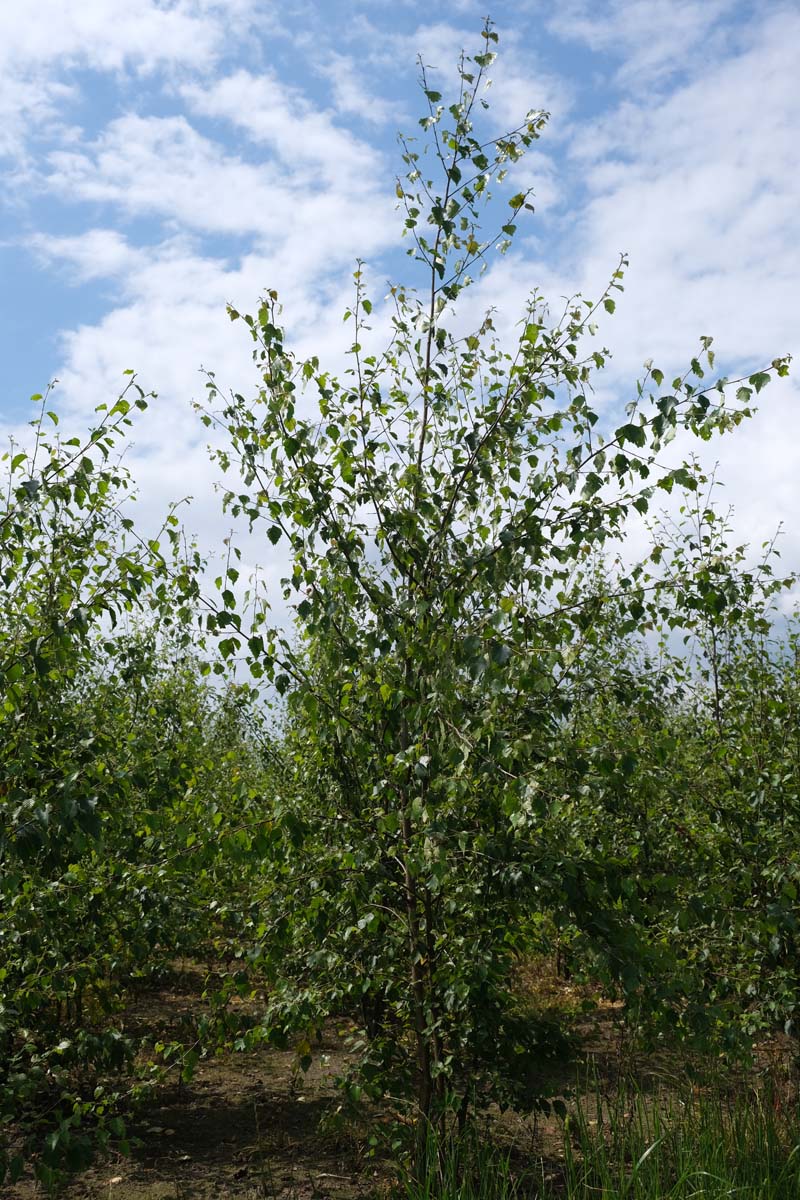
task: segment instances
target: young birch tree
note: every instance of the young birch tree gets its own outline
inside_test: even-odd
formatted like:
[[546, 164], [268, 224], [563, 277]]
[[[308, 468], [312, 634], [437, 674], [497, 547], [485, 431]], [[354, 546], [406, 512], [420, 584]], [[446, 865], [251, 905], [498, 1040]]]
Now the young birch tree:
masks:
[[[464, 333], [457, 303], [478, 270], [507, 248], [531, 205], [525, 191], [503, 200], [506, 174], [541, 135], [548, 115], [535, 109], [503, 136], [485, 134], [486, 85], [497, 35], [487, 22], [482, 52], [460, 60], [458, 96], [446, 105], [422, 69], [424, 145], [401, 139], [404, 168], [397, 194], [412, 258], [427, 277], [423, 287], [391, 286], [392, 334], [381, 354], [364, 349], [372, 308], [361, 270], [356, 272], [349, 371], [338, 380], [315, 358], [297, 362], [283, 339], [277, 295], [269, 292], [255, 317], [247, 316], [260, 381], [254, 399], [222, 396], [211, 376], [205, 420], [226, 429], [230, 445], [218, 458], [244, 480], [226, 499], [290, 559], [282, 593], [297, 618], [294, 635], [272, 625], [266, 610], [246, 629], [230, 588], [221, 621], [224, 652], [246, 651], [254, 670], [286, 697], [296, 783], [276, 803], [270, 895], [264, 900], [263, 954], [275, 981], [268, 1021], [274, 1029], [313, 1029], [327, 1012], [360, 1011], [365, 1032], [351, 1092], [405, 1094], [425, 1123], [484, 1099], [529, 1097], [542, 1047], [514, 1010], [510, 977], [526, 917], [545, 908], [562, 911], [636, 975], [638, 944], [622, 908], [619, 871], [546, 834], [549, 812], [561, 801], [542, 785], [584, 656], [603, 633], [603, 613], [612, 598], [626, 632], [645, 622], [645, 569], [635, 568], [598, 589], [592, 561], [622, 537], [631, 512], [645, 513], [656, 490], [692, 482], [689, 467], [659, 467], [656, 457], [679, 430], [706, 438], [736, 426], [748, 413], [749, 392], [787, 369], [778, 359], [731, 402], [725, 380], [705, 380], [714, 355], [707, 337], [685, 375], [666, 386], [662, 372], [650, 365], [617, 426], [605, 430], [591, 401], [591, 383], [608, 354], [591, 342], [596, 314], [613, 311], [626, 263], [624, 255], [599, 301], [575, 298], [554, 318], [537, 291], [529, 297], [512, 347], [501, 346], [491, 315]], [[484, 236], [480, 220], [505, 206], [497, 235]], [[307, 1060], [312, 1038], [302, 1036], [299, 1053]]]

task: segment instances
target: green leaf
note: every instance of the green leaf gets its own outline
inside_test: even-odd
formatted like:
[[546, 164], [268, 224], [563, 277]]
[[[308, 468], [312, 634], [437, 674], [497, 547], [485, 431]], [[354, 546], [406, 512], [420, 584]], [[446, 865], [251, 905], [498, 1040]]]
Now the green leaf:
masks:
[[768, 372], [757, 372], [749, 377], [748, 381], [758, 394], [770, 381], [770, 376]]
[[646, 434], [644, 426], [629, 423], [616, 430], [615, 437], [621, 445], [628, 441], [638, 447], [643, 448], [646, 444]]
[[504, 666], [509, 662], [512, 655], [511, 649], [508, 645], [500, 643], [493, 643], [491, 650], [491, 659], [494, 664], [498, 666]]

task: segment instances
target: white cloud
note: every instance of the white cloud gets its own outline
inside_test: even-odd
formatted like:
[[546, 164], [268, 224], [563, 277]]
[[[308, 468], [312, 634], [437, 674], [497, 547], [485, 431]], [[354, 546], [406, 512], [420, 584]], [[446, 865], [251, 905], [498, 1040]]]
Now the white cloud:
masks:
[[[441, 20], [436, 20], [420, 24], [409, 34], [378, 27], [362, 16], [358, 24], [358, 36], [366, 61], [374, 68], [392, 70], [409, 77], [417, 76], [417, 59], [421, 58], [426, 68], [433, 72], [439, 81], [446, 81], [451, 85], [457, 81], [457, 63], [462, 50], [468, 51], [479, 42], [476, 31]], [[432, 86], [436, 86], [431, 75]]]
[[673, 358], [693, 334], [719, 332], [720, 349], [739, 360], [756, 360], [797, 346], [796, 307], [792, 298], [800, 268], [800, 147], [795, 133], [800, 125], [800, 103], [793, 47], [800, 38], [800, 15], [782, 14], [760, 30], [748, 47], [649, 107], [627, 104], [575, 137], [576, 168], [582, 174], [590, 198], [571, 249], [572, 266], [602, 278], [601, 263], [610, 264], [614, 250], [627, 249], [633, 258], [627, 297], [621, 308], [622, 339], [628, 360], [639, 361], [652, 351]]
[[737, 0], [612, 0], [601, 7], [584, 0], [561, 0], [548, 23], [548, 29], [565, 39], [582, 41], [595, 52], [609, 52], [624, 59], [615, 76], [618, 82], [635, 90], [649, 91], [676, 71], [690, 70], [699, 64], [697, 53], [702, 52], [704, 70], [712, 56], [729, 42], [730, 27], [718, 27], [719, 18], [731, 15], [737, 7]]
[[22, 160], [26, 159], [26, 138], [30, 132], [59, 123], [61, 110], [76, 94], [74, 88], [62, 82], [42, 76], [31, 70], [4, 70], [0, 60], [0, 158], [13, 157]]
[[231, 33], [240, 34], [256, 20], [264, 22], [264, 13], [254, 13], [254, 0], [141, 0], [83, 0], [79, 3], [67, 3], [63, 0], [40, 0], [35, 4], [0, 5], [0, 156], [26, 158], [26, 137], [45, 128], [53, 135], [63, 133], [66, 107], [81, 96], [71, 74], [78, 70], [112, 73], [133, 72], [142, 77], [166, 67], [199, 70], [209, 69], [230, 44]]
[[[631, 268], [614, 318], [603, 332], [618, 348], [616, 362], [620, 375], [636, 372], [643, 359], [654, 354], [670, 372], [684, 365], [700, 334], [716, 334], [719, 354], [728, 364], [760, 365], [777, 354], [797, 349], [798, 336], [794, 295], [800, 266], [800, 145], [795, 135], [800, 123], [800, 92], [796, 89], [793, 47], [800, 38], [800, 16], [786, 12], [752, 33], [741, 51], [667, 94], [645, 103], [626, 100], [605, 115], [571, 130], [570, 158], [559, 177], [582, 187], [572, 211], [550, 224], [550, 244], [539, 242], [536, 217], [524, 233], [532, 235], [526, 253], [498, 263], [480, 286], [485, 296], [502, 295], [504, 307], [516, 312], [535, 283], [555, 298], [581, 289], [592, 297], [604, 286], [622, 249], [631, 254]], [[532, 159], [531, 179], [551, 164]]]
[[36, 5], [4, 5], [0, 19], [0, 64], [6, 69], [21, 65], [58, 63], [59, 67], [82, 66], [101, 71], [118, 71], [129, 67], [145, 72], [169, 62], [203, 67], [213, 61], [224, 46], [232, 22], [239, 24], [252, 8], [252, 0], [153, 0], [138, 0], [134, 6], [129, 0], [83, 0], [79, 5], [59, 0], [38, 0]]
[[81, 235], [60, 237], [37, 234], [29, 238], [29, 244], [42, 262], [46, 264], [68, 264], [74, 280], [80, 282], [115, 277], [133, 265], [136, 256], [123, 236], [115, 229], [92, 229]]
[[277, 232], [284, 227], [293, 205], [292, 189], [280, 178], [271, 181], [269, 172], [224, 152], [218, 144], [200, 135], [184, 117], [142, 117], [132, 114], [112, 120], [95, 141], [74, 149], [53, 151], [49, 157], [51, 169], [47, 182], [51, 191], [66, 199], [108, 203], [130, 215], [154, 215], [166, 218], [176, 225], [219, 233]]
[[[164, 117], [129, 114], [111, 119], [93, 140], [79, 134], [50, 153], [45, 181], [51, 196], [73, 204], [89, 203], [102, 214], [103, 225], [69, 237], [38, 233], [26, 239], [39, 259], [78, 280], [113, 282], [113, 306], [97, 324], [76, 326], [61, 333], [60, 398], [67, 423], [85, 424], [97, 404], [113, 398], [124, 384], [122, 369], [134, 367], [144, 388], [155, 388], [161, 396], [137, 423], [129, 461], [141, 486], [140, 519], [151, 530], [170, 500], [189, 491], [198, 497], [185, 518], [188, 529], [198, 532], [203, 548], [219, 547], [228, 526], [211, 485], [219, 471], [209, 463], [204, 447], [206, 435], [189, 403], [205, 393], [200, 364], [216, 371], [222, 388], [235, 387], [247, 394], [257, 384], [246, 326], [230, 324], [224, 314], [227, 300], [247, 312], [265, 287], [277, 287], [286, 308], [286, 320], [298, 349], [338, 363], [348, 334], [342, 332], [341, 313], [351, 299], [348, 277], [358, 255], [380, 251], [396, 235], [395, 203], [377, 151], [335, 122], [332, 113], [316, 111], [295, 87], [281, 84], [270, 71], [258, 77], [242, 70], [196, 86], [188, 84], [175, 90], [188, 107], [188, 114]], [[188, 116], [223, 121], [242, 135], [243, 151], [237, 155], [193, 126]], [[137, 245], [123, 235], [124, 221], [149, 217], [151, 245]], [[238, 238], [223, 251], [204, 252], [204, 237]], [[282, 557], [269, 553], [275, 569]]]
[[548, 111], [551, 115], [546, 137], [548, 145], [560, 139], [575, 98], [574, 82], [555, 72], [548, 67], [537, 44], [515, 30], [499, 27], [498, 60], [488, 71], [492, 84], [487, 96], [491, 105], [491, 122], [500, 127], [498, 133], [519, 126], [530, 109]]
[[[742, 46], [665, 96], [649, 102], [625, 103], [575, 137], [576, 168], [583, 174], [589, 200], [561, 264], [566, 277], [593, 293], [605, 278], [618, 249], [630, 251], [632, 264], [616, 316], [603, 333], [618, 349], [610, 381], [632, 378], [643, 359], [653, 354], [670, 376], [685, 366], [698, 334], [715, 334], [719, 368], [730, 374], [763, 366], [776, 355], [800, 350], [795, 296], [800, 269], [800, 154], [796, 133], [800, 119], [794, 48], [800, 38], [800, 16], [787, 10], [739, 35]], [[708, 467], [718, 458], [725, 499], [734, 505], [738, 534], [757, 546], [785, 521], [784, 555], [787, 563], [800, 566], [796, 448], [800, 434], [800, 388], [790, 379], [773, 384], [763, 396], [760, 413], [732, 436], [700, 449]]]
[[364, 67], [356, 58], [332, 51], [318, 70], [330, 83], [336, 113], [353, 115], [373, 125], [399, 124], [407, 119], [404, 105], [379, 97], [374, 90], [368, 90], [363, 83]]
[[[129, 216], [155, 216], [174, 228], [255, 237], [271, 248], [281, 244], [291, 271], [324, 277], [331, 269], [380, 248], [394, 232], [393, 202], [387, 191], [377, 190], [377, 156], [353, 138], [343, 138], [340, 160], [336, 157], [340, 147], [320, 133], [318, 143], [309, 138], [296, 169], [275, 159], [253, 164], [223, 150], [220, 144], [200, 135], [183, 116], [163, 118], [130, 115], [113, 120], [96, 141], [75, 149], [52, 152], [48, 186], [62, 198], [106, 203]], [[274, 137], [283, 148], [290, 131], [268, 124], [265, 112], [264, 136]], [[329, 178], [313, 179], [319, 173]]]
[[252, 141], [269, 146], [293, 175], [304, 166], [329, 183], [362, 179], [375, 169], [376, 156], [374, 151], [348, 131], [335, 125], [329, 114], [316, 110], [299, 90], [277, 79], [273, 74], [254, 75], [242, 70], [218, 80], [211, 87], [188, 83], [180, 91], [192, 111], [203, 115], [223, 119], [244, 130]]

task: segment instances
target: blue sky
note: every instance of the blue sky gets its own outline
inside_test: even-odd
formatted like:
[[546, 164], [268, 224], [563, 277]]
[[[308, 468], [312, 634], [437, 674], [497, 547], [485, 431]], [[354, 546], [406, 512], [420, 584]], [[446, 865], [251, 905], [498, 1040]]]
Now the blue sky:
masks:
[[[378, 301], [386, 278], [404, 274], [393, 182], [399, 167], [396, 130], [414, 131], [420, 111], [416, 59], [420, 53], [447, 89], [460, 48], [477, 49], [485, 2], [458, 0], [447, 5], [404, 0], [340, 3], [242, 0], [41, 0], [0, 10], [0, 154], [5, 182], [0, 200], [0, 433], [12, 433], [27, 416], [27, 397], [57, 375], [59, 406], [77, 422], [120, 389], [122, 370], [132, 366], [161, 399], [137, 432], [133, 463], [146, 521], [181, 494], [198, 496], [187, 522], [211, 545], [224, 528], [211, 489], [214, 475], [190, 401], [202, 393], [201, 363], [239, 391], [253, 381], [247, 342], [224, 314], [226, 300], [247, 311], [266, 287], [278, 287], [297, 346], [337, 365], [346, 341], [341, 322], [356, 257], [366, 259]], [[668, 370], [689, 360], [700, 334], [714, 334], [721, 368], [732, 374], [798, 349], [800, 253], [800, 7], [793, 3], [723, 0], [519, 0], [490, 9], [501, 39], [489, 97], [497, 130], [516, 124], [530, 107], [551, 110], [551, 126], [510, 185], [534, 187], [536, 211], [513, 253], [492, 266], [470, 302], [496, 305], [510, 328], [535, 285], [556, 299], [575, 288], [597, 294], [623, 249], [632, 255], [627, 290], [604, 337], [616, 356], [599, 398], [611, 407], [625, 403], [644, 359], [652, 356]], [[762, 412], [745, 430], [712, 448], [744, 538], [760, 543], [785, 519], [784, 559], [800, 567], [800, 421], [797, 384], [790, 379], [766, 393]]]

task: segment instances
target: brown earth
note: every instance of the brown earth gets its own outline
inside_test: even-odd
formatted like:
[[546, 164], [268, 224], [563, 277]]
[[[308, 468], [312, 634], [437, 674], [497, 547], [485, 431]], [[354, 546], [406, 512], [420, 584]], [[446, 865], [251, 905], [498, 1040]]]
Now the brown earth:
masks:
[[[305, 1075], [298, 1071], [295, 1052], [268, 1049], [201, 1059], [189, 1084], [168, 1082], [125, 1121], [131, 1144], [131, 1156], [112, 1155], [60, 1187], [56, 1194], [66, 1200], [240, 1200], [340, 1200], [379, 1195], [386, 1189], [368, 1161], [363, 1143], [347, 1124], [337, 1131], [335, 1118], [338, 1098], [333, 1079], [346, 1067], [346, 1023], [330, 1024], [316, 1048], [313, 1065]], [[202, 971], [192, 967], [175, 973], [165, 984], [134, 998], [124, 1013], [123, 1028], [153, 1041], [177, 1038], [202, 1011]], [[3, 1200], [32, 1200], [42, 1194], [32, 1181], [1, 1189]], [[328, 1131], [320, 1131], [322, 1116], [328, 1117]]]
[[[390, 1166], [369, 1155], [365, 1133], [343, 1116], [334, 1080], [348, 1065], [347, 1038], [352, 1029], [344, 1020], [327, 1025], [308, 1073], [299, 1072], [295, 1052], [268, 1048], [201, 1059], [189, 1084], [166, 1082], [126, 1120], [131, 1142], [130, 1156], [111, 1155], [63, 1185], [56, 1194], [66, 1200], [326, 1200], [376, 1200], [387, 1197], [393, 1184]], [[553, 1094], [568, 1094], [581, 1077], [593, 1079], [583, 1106], [591, 1116], [591, 1090], [610, 1098], [623, 1078], [634, 1078], [644, 1091], [669, 1087], [679, 1060], [668, 1051], [642, 1054], [624, 1021], [621, 1004], [603, 997], [596, 989], [560, 980], [551, 963], [538, 961], [520, 972], [520, 988], [533, 1012], [571, 1025], [573, 1053], [543, 1065], [543, 1080]], [[123, 1018], [125, 1029], [150, 1041], [180, 1039], [202, 1013], [205, 971], [191, 964], [130, 1001]], [[554, 1181], [560, 1178], [563, 1128], [558, 1118], [507, 1113], [490, 1117], [486, 1135], [513, 1150], [514, 1162]], [[30, 1200], [43, 1194], [30, 1181], [2, 1190], [2, 1200]], [[786, 1047], [777, 1040], [762, 1049], [762, 1069], [785, 1061]]]

